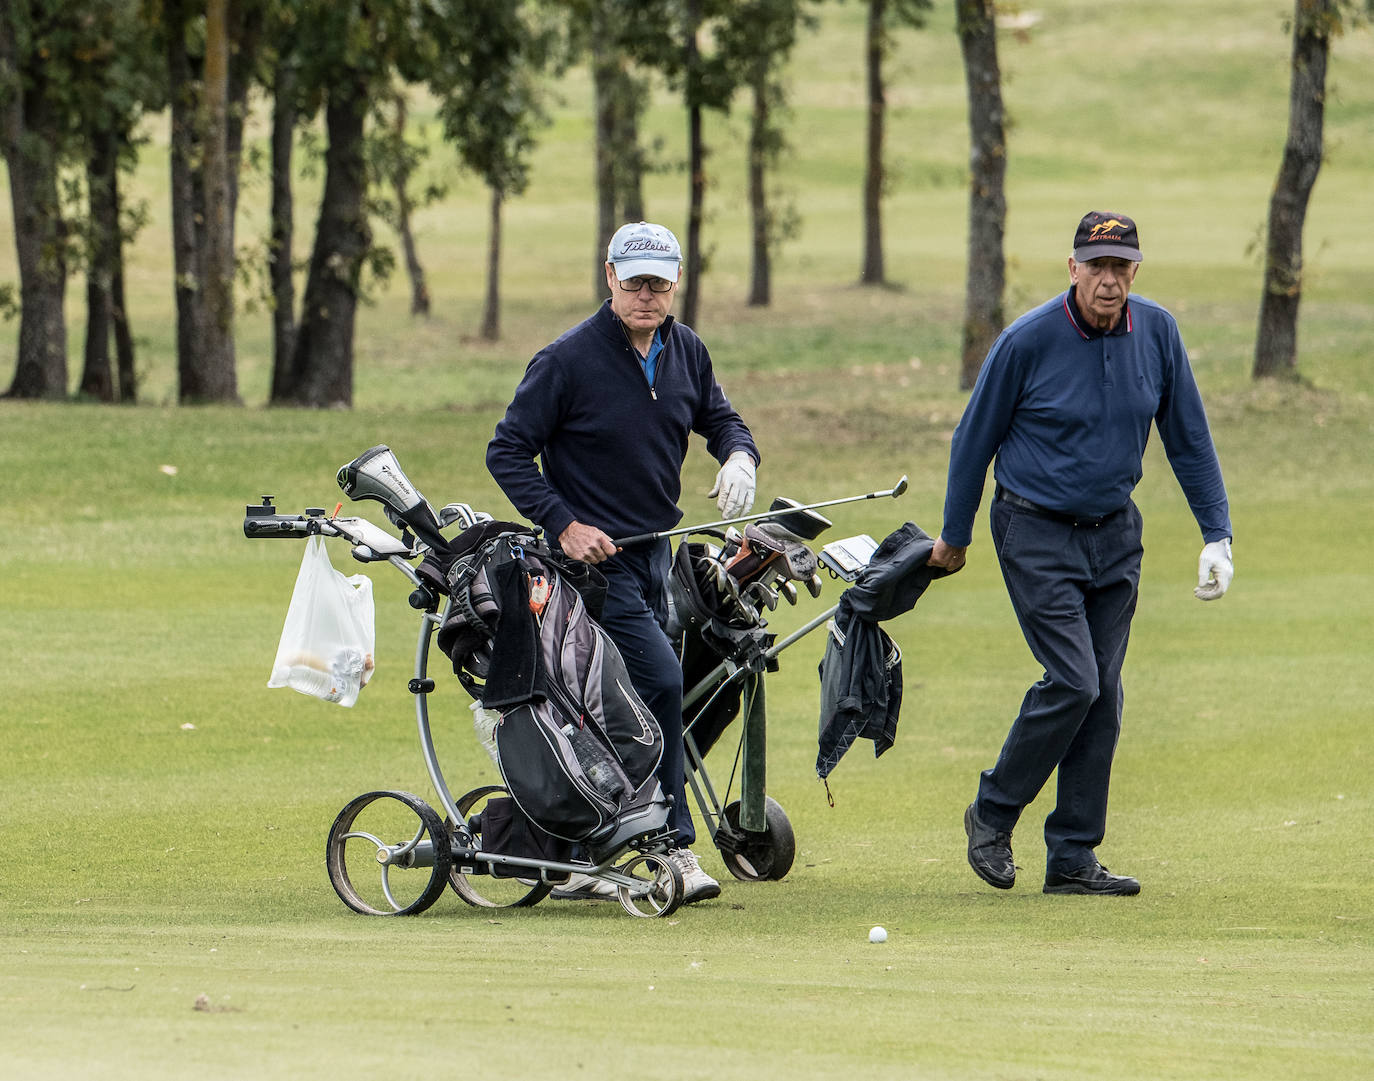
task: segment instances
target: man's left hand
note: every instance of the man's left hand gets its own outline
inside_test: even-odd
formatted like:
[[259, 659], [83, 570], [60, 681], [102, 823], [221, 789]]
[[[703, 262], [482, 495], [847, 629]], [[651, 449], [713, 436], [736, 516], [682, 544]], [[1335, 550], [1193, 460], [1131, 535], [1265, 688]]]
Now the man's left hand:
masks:
[[752, 456], [744, 451], [736, 451], [730, 455], [717, 473], [714, 486], [707, 494], [711, 497], [718, 497], [718, 508], [723, 517], [729, 519], [748, 513], [754, 502], [756, 486], [756, 467]]
[[952, 573], [962, 568], [966, 561], [967, 546], [957, 547], [948, 545], [941, 536], [935, 540], [932, 551], [927, 560], [928, 565], [942, 568]]
[[1217, 600], [1226, 593], [1234, 573], [1233, 567], [1230, 537], [1221, 540], [1205, 543], [1199, 558], [1198, 585], [1194, 592], [1196, 597], [1205, 601]]

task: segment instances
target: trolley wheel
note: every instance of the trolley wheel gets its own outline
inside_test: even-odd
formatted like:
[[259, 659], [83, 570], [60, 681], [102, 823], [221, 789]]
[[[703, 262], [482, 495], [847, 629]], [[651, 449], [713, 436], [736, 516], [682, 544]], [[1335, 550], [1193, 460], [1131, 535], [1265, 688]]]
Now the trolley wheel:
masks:
[[326, 853], [327, 868], [333, 889], [349, 908], [362, 914], [388, 916], [419, 914], [429, 908], [444, 892], [450, 868], [450, 848], [448, 834], [436, 811], [417, 796], [403, 791], [375, 791], [358, 796], [341, 810], [329, 832]]
[[[456, 862], [448, 869], [448, 883], [461, 899], [472, 906], [487, 908], [526, 907], [536, 904], [547, 896], [554, 885], [541, 880], [537, 869], [531, 869], [530, 878], [515, 878], [497, 877], [488, 872], [489, 864], [482, 864], [475, 870], [462, 870]], [[455, 808], [468, 824], [476, 847], [481, 849], [481, 832], [472, 826], [488, 800], [494, 796], [509, 796], [508, 790], [501, 786], [484, 786], [467, 793], [455, 801]]]
[[614, 869], [621, 874], [637, 880], [639, 884], [635, 886], [621, 885], [617, 886], [617, 897], [625, 911], [633, 916], [644, 918], [663, 917], [671, 915], [682, 905], [685, 894], [685, 886], [682, 874], [674, 862], [665, 855], [645, 852], [637, 855]]
[[722, 813], [723, 830], [716, 837], [717, 846], [728, 871], [736, 878], [745, 881], [779, 880], [786, 876], [793, 863], [795, 855], [795, 837], [789, 820], [781, 805], [771, 797], [765, 796], [765, 829], [761, 832], [743, 830], [740, 826], [741, 803], [737, 800], [727, 804]]

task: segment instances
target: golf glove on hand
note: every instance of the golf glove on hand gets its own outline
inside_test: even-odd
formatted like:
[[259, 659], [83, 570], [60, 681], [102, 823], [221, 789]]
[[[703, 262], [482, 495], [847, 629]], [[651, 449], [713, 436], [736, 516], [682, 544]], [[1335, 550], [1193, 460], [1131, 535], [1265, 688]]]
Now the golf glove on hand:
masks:
[[732, 518], [748, 513], [754, 502], [756, 484], [755, 463], [749, 452], [737, 451], [730, 455], [717, 473], [714, 486], [707, 494], [711, 497], [718, 497], [718, 508], [724, 518]]
[[1205, 601], [1218, 599], [1226, 593], [1233, 576], [1233, 568], [1230, 538], [1205, 543], [1200, 556], [1198, 574], [1198, 585], [1194, 592], [1196, 597]]

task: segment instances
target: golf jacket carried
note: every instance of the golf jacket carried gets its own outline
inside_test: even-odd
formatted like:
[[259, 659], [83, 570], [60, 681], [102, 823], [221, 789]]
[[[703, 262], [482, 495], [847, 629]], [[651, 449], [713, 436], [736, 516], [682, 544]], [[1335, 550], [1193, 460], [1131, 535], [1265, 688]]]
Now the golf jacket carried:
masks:
[[932, 582], [953, 572], [927, 564], [935, 542], [918, 525], [909, 521], [885, 537], [855, 581], [839, 598], [819, 672], [821, 684], [817, 774], [824, 781], [857, 738], [873, 740], [875, 757], [881, 756], [895, 741], [903, 693], [901, 653], [894, 640], [878, 624], [911, 610]]
[[681, 473], [692, 431], [705, 437], [707, 453], [722, 463], [733, 451], [746, 450], [758, 463], [760, 455], [748, 429], [714, 377], [710, 355], [698, 335], [669, 316], [657, 331], [662, 344], [652, 386], [609, 300], [596, 313], [538, 352], [531, 360], [503, 419], [498, 424], [485, 456], [488, 469], [518, 512], [539, 526], [555, 541], [574, 519], [617, 537], [672, 529], [680, 520]]

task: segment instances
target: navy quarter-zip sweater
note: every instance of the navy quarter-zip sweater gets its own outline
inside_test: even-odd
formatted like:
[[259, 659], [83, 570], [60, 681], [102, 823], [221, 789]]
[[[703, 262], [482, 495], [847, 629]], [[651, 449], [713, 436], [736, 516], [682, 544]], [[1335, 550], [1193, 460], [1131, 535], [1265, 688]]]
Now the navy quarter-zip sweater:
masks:
[[597, 527], [614, 537], [672, 529], [680, 520], [681, 473], [692, 431], [705, 437], [707, 452], [721, 463], [734, 451], [745, 450], [759, 463], [760, 456], [750, 433], [714, 377], [710, 355], [696, 333], [669, 316], [657, 331], [664, 346], [658, 357], [653, 387], [646, 378], [639, 358], [608, 301], [594, 314], [534, 355], [487, 449], [486, 466], [517, 511], [556, 540], [573, 520]]
[[1131, 296], [1117, 325], [1106, 335], [1087, 326], [1077, 311], [1071, 289], [1015, 320], [993, 344], [953, 437], [942, 536], [953, 547], [969, 545], [989, 465], [995, 454], [994, 479], [1011, 492], [1049, 509], [1073, 515], [1102, 516], [1124, 506], [1141, 477], [1143, 457], [1153, 422], [1204, 538], [1208, 542], [1232, 536], [1228, 501], [1202, 401], [1174, 318], [1161, 305]]

